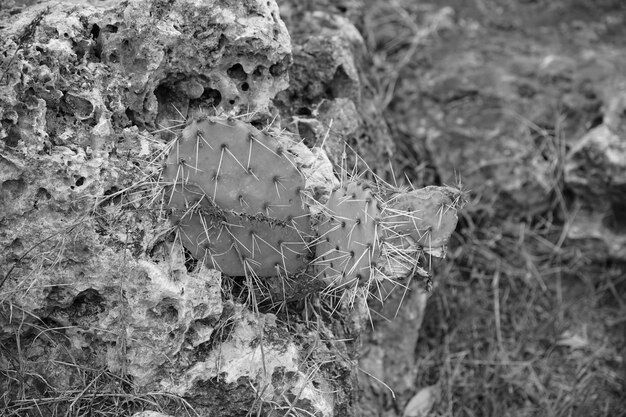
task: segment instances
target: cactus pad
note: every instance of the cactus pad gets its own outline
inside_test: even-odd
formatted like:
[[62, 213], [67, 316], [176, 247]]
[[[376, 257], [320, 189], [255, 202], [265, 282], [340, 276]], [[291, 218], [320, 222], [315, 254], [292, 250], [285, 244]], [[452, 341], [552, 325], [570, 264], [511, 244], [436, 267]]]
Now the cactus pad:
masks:
[[246, 275], [250, 273], [260, 276], [271, 276], [296, 272], [306, 267], [307, 239], [311, 234], [308, 209], [303, 206], [300, 194], [304, 186], [304, 179], [293, 158], [275, 138], [242, 121], [213, 118], [204, 118], [190, 123], [172, 147], [163, 174], [163, 180], [170, 185], [166, 197], [169, 205], [174, 211], [174, 220], [178, 222], [184, 246], [198, 259], [204, 258], [210, 265], [229, 275]]
[[385, 237], [389, 239], [410, 237], [417, 244], [424, 247], [436, 248], [446, 245], [457, 224], [457, 194], [442, 187], [428, 187], [421, 189], [395, 195], [384, 205], [383, 212]]
[[377, 201], [369, 188], [355, 182], [349, 182], [333, 192], [327, 204], [327, 218], [319, 227], [319, 235], [316, 250], [316, 258], [315, 263], [321, 278], [331, 287], [346, 287], [355, 285], [370, 278], [380, 252], [377, 232], [380, 214]]

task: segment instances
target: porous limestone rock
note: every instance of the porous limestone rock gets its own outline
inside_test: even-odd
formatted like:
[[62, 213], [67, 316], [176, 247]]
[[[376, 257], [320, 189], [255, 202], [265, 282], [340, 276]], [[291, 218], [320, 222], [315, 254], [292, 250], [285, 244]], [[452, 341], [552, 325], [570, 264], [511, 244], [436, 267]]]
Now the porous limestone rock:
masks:
[[[239, 2], [137, 0], [96, 2], [97, 8], [77, 1], [40, 3], [31, 7], [0, 7], [0, 199], [0, 342], [10, 355], [0, 360], [2, 371], [20, 373], [22, 378], [0, 378], [0, 390], [9, 407], [39, 407], [34, 398], [53, 397], [61, 409], [79, 405], [58, 393], [97, 390], [98, 398], [123, 394], [131, 381], [136, 394], [160, 392], [169, 399], [176, 393], [193, 396], [194, 408], [208, 416], [211, 401], [222, 401], [222, 415], [240, 415], [237, 392], [254, 401], [253, 382], [270, 383], [272, 389], [259, 396], [257, 403], [266, 410], [293, 405], [317, 415], [332, 416], [336, 407], [347, 409], [349, 385], [341, 378], [331, 385], [328, 378], [340, 367], [332, 365], [321, 371], [316, 365], [325, 348], [304, 356], [302, 341], [286, 334], [285, 325], [275, 323], [273, 316], [246, 312], [223, 287], [221, 274], [189, 259], [172, 236], [172, 227], [161, 204], [161, 187], [156, 182], [174, 128], [197, 111], [239, 114], [251, 111], [255, 121], [265, 120], [272, 115], [272, 98], [287, 86], [291, 52], [291, 41], [274, 1], [247, 0]], [[243, 366], [216, 367], [216, 360], [243, 355], [254, 360]], [[186, 392], [183, 385], [171, 381], [192, 381], [193, 391]], [[191, 377], [202, 366], [214, 374]], [[228, 391], [234, 380], [243, 391]], [[11, 401], [19, 396], [25, 400], [16, 405]]]
[[[324, 417], [335, 415], [335, 401], [330, 380], [318, 363], [312, 362], [307, 363], [302, 356], [302, 348], [272, 314], [258, 315], [247, 310], [240, 305], [234, 305], [222, 327], [215, 330], [224, 341], [205, 355], [197, 356], [193, 364], [181, 374], [162, 380], [160, 385], [165, 391], [203, 403], [218, 415], [223, 415], [226, 410], [231, 413], [238, 409], [244, 416], [247, 411], [255, 413], [271, 408], [277, 412], [291, 410], [298, 413], [318, 415]], [[207, 388], [214, 384], [209, 393], [221, 389], [232, 394], [228, 396], [207, 396]], [[315, 357], [328, 357], [331, 353], [322, 346], [318, 346]], [[233, 396], [238, 400], [233, 410]]]
[[290, 39], [274, 2], [248, 1], [240, 6], [210, 2], [177, 1], [168, 3], [140, 0], [101, 8], [72, 5], [42, 4], [27, 9], [13, 17], [3, 31], [2, 49], [5, 55], [0, 93], [2, 127], [0, 134], [7, 146], [40, 151], [68, 141], [97, 150], [108, 145], [121, 129], [132, 125], [153, 130], [170, 126], [199, 108], [239, 112], [253, 110], [262, 114], [269, 112], [270, 99], [287, 86], [290, 57]]
[[337, 4], [329, 5], [324, 3], [287, 1], [281, 3], [281, 15], [285, 21], [292, 37], [293, 47], [293, 63], [289, 71], [290, 79], [289, 88], [279, 94], [275, 102], [284, 118], [284, 125], [302, 136], [309, 146], [323, 146], [335, 166], [342, 166], [345, 149], [350, 163], [354, 164], [357, 151], [370, 168], [378, 172], [386, 172], [394, 148], [394, 144], [373, 90], [365, 83], [366, 76], [362, 68], [367, 59], [365, 43], [361, 34], [353, 22], [338, 11], [345, 10], [351, 19], [358, 20], [364, 5], [357, 6], [358, 1], [347, 5]]

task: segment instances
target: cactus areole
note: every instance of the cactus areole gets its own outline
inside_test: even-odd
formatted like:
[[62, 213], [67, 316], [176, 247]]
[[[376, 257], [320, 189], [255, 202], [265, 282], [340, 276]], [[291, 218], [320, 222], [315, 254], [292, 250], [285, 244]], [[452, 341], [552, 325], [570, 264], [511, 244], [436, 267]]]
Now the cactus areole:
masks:
[[190, 122], [173, 144], [161, 179], [167, 184], [165, 199], [172, 211], [172, 219], [178, 226], [178, 232], [183, 245], [197, 259], [201, 259], [228, 275], [278, 276], [296, 273], [306, 268], [309, 238], [312, 234], [308, 209], [303, 205], [301, 193], [304, 188], [304, 179], [293, 157], [271, 134], [260, 131], [251, 125], [240, 120], [206, 117]]

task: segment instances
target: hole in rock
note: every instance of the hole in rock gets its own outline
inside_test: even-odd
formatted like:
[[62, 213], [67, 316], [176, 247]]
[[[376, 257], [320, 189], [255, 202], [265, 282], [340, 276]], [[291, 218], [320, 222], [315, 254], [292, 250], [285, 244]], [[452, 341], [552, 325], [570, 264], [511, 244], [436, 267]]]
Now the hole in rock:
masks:
[[222, 96], [219, 90], [210, 88], [205, 88], [203, 94], [197, 99], [190, 100], [189, 105], [190, 108], [203, 108], [207, 107], [210, 108], [219, 106], [222, 100]]
[[72, 318], [76, 319], [87, 316], [94, 316], [101, 313], [105, 310], [104, 299], [96, 289], [87, 289], [78, 294], [74, 299], [71, 305], [68, 309], [68, 313]]
[[305, 116], [311, 116], [312, 114], [312, 112], [310, 108], [306, 107], [300, 107], [296, 110], [296, 114], [298, 115]]
[[137, 114], [135, 111], [129, 108], [126, 108], [125, 113], [126, 116], [131, 123], [133, 125], [142, 127], [144, 125], [138, 119]]
[[287, 67], [283, 62], [279, 62], [274, 64], [270, 66], [270, 73], [271, 75], [276, 77], [281, 75], [285, 72]]
[[99, 37], [100, 33], [100, 28], [98, 24], [94, 24], [90, 32], [92, 39], [95, 40]]
[[170, 322], [174, 322], [178, 320], [178, 311], [175, 307], [170, 305], [165, 310], [162, 315], [166, 320]]
[[601, 114], [599, 114], [591, 120], [591, 121], [588, 129], [592, 129], [602, 124], [603, 122], [603, 115]]
[[89, 117], [93, 115], [94, 107], [92, 103], [87, 99], [74, 94], [67, 92], [63, 97], [60, 103], [60, 108], [63, 114], [74, 115], [79, 118], [84, 119]]
[[100, 27], [96, 24], [94, 24], [91, 30], [91, 36], [94, 41], [96, 41], [95, 43], [92, 47], [92, 54], [99, 62], [102, 58], [103, 41], [99, 40], [100, 34]]
[[229, 77], [239, 81], [245, 81], [247, 78], [247, 74], [243, 68], [242, 64], [237, 63], [227, 70], [227, 74]]
[[163, 84], [158, 85], [154, 91], [154, 95], [157, 99], [158, 107], [157, 124], [168, 126], [176, 117], [179, 113], [177, 109], [181, 107], [181, 103], [186, 99], [178, 92], [173, 90], [170, 86], [162, 83]]
[[177, 300], [169, 297], [165, 297], [153, 308], [150, 310], [148, 310], [148, 316], [155, 317], [159, 317], [163, 320], [168, 323], [174, 323], [178, 321], [179, 313], [174, 304], [177, 304]]
[[243, 83], [241, 86], [242, 91], [248, 91], [249, 89], [249, 84], [247, 83]]
[[119, 54], [118, 56], [117, 52], [114, 51], [109, 54], [108, 61], [111, 63], [119, 63]]
[[26, 182], [22, 179], [15, 180], [8, 180], [3, 182], [1, 186], [1, 191], [8, 194], [12, 198], [17, 198], [23, 193], [27, 186]]
[[11, 126], [8, 130], [7, 135], [4, 139], [5, 143], [8, 148], [16, 148], [18, 145], [21, 139], [21, 133], [17, 126]]

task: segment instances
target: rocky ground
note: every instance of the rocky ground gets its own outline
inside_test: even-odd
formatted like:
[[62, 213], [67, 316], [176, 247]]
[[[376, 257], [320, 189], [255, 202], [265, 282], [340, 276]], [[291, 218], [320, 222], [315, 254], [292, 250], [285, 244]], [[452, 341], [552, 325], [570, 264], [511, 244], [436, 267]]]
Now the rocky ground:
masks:
[[[207, 2], [142, 0], [134, 2], [74, 1], [62, 5], [18, 0], [0, 5], [0, 121], [0, 404], [5, 415], [158, 415], [220, 415], [419, 416], [421, 411], [434, 416], [615, 416], [625, 414], [626, 333], [625, 276], [626, 61], [621, 40], [626, 36], [626, 7], [619, 1], [351, 1]], [[468, 200], [443, 262], [425, 252], [412, 284], [393, 288], [379, 286], [367, 302], [359, 297], [344, 307], [313, 294], [277, 304], [240, 277], [231, 277], [195, 262], [176, 236], [159, 181], [172, 142], [186, 121], [204, 113], [240, 116], [261, 129], [270, 125], [298, 138], [319, 157], [321, 148], [335, 168], [354, 166], [367, 177], [413, 186], [444, 185], [462, 189]], [[333, 183], [326, 170], [317, 183]], [[267, 287], [270, 294], [282, 285], [280, 279]], [[292, 292], [313, 290], [294, 285]], [[324, 194], [322, 185], [310, 192]]]
[[427, 306], [416, 352], [415, 391], [428, 386], [435, 401], [431, 415], [509, 415], [513, 416], [620, 415], [625, 413], [624, 241], [625, 93], [623, 38], [626, 34], [625, 7], [620, 1], [476, 1], [371, 2], [364, 23], [369, 47], [374, 51], [374, 68], [381, 85], [380, 101], [404, 163], [404, 172], [414, 183], [462, 183], [473, 197], [447, 259], [452, 263], [441, 269]]

